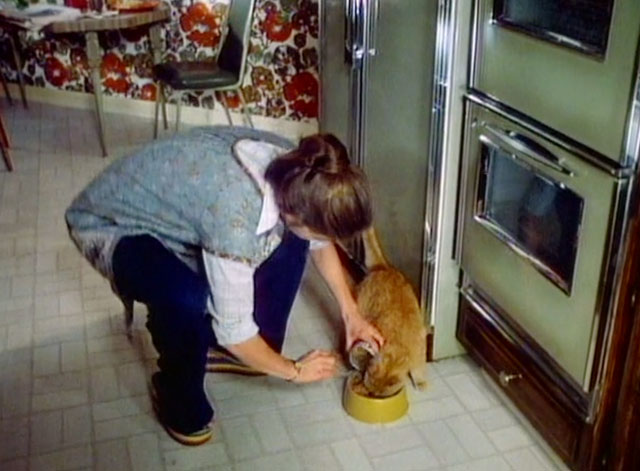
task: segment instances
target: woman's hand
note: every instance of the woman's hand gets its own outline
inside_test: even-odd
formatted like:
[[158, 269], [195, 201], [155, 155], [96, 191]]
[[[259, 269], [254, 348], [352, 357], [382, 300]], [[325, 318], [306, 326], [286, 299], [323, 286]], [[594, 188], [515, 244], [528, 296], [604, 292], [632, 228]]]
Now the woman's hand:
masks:
[[384, 343], [384, 338], [377, 328], [368, 322], [360, 313], [355, 304], [348, 312], [343, 312], [342, 315], [345, 323], [346, 341], [346, 350], [349, 351], [355, 342], [359, 340], [368, 342], [376, 353]]
[[336, 375], [337, 371], [338, 361], [337, 353], [323, 350], [312, 350], [293, 363], [296, 369], [296, 375], [289, 379], [291, 381], [295, 383], [306, 383], [328, 379]]
[[339, 357], [337, 353], [323, 350], [312, 350], [296, 361], [287, 358], [272, 349], [259, 334], [243, 342], [227, 346], [228, 350], [246, 364], [251, 367], [267, 374], [298, 383], [304, 383], [322, 380], [330, 378], [337, 374], [339, 362]]
[[333, 243], [323, 248], [312, 251], [312, 258], [320, 273], [328, 285], [339, 304], [345, 325], [346, 335], [346, 347], [348, 351], [357, 340], [367, 341], [376, 352], [384, 344], [384, 338], [377, 329], [364, 319], [358, 309], [343, 269], [334, 244]]

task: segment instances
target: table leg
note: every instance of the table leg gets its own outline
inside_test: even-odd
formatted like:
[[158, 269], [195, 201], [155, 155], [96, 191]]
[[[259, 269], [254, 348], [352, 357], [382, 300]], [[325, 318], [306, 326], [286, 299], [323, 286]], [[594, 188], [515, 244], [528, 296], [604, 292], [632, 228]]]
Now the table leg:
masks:
[[[158, 64], [162, 61], [164, 52], [164, 44], [162, 40], [161, 30], [162, 32], [161, 24], [157, 23], [150, 27], [149, 31], [150, 49], [151, 50], [153, 65]], [[156, 93], [161, 95], [161, 100], [164, 129], [167, 130], [167, 119], [165, 90], [161, 83], [156, 83]], [[156, 128], [154, 132], [157, 134], [157, 106], [156, 109]]]
[[14, 166], [12, 158], [10, 152], [9, 148], [7, 148], [3, 145], [0, 145], [0, 150], [4, 159], [7, 170], [11, 172], [12, 171], [14, 170]]
[[154, 125], [153, 138], [157, 140], [158, 134], [158, 122], [159, 118], [160, 98], [160, 90], [156, 90], [156, 95], [154, 111]]
[[101, 61], [102, 55], [98, 40], [98, 36], [97, 32], [92, 31], [85, 34], [88, 64], [91, 70], [92, 83], [93, 87], [96, 106], [100, 142], [103, 154], [106, 158], [108, 154], [105, 136], [104, 114], [103, 103], [101, 75]]
[[9, 150], [10, 144], [9, 138], [3, 120], [2, 115], [0, 115], [0, 151], [5, 162], [8, 171], [14, 171], [14, 166], [13, 161]]
[[161, 34], [161, 28], [160, 24], [155, 24], [150, 27], [149, 31], [150, 47], [152, 56], [152, 60], [155, 66], [155, 64], [161, 63], [164, 50]]
[[222, 101], [225, 113], [230, 126], [233, 126], [233, 124], [230, 113], [228, 107], [225, 91], [220, 91], [222, 92], [219, 92], [222, 99]]
[[9, 137], [2, 115], [0, 115], [0, 144], [7, 148], [11, 147], [11, 143]]
[[8, 39], [10, 43], [11, 48], [15, 67], [16, 67], [17, 75], [22, 102], [25, 109], [28, 108], [26, 97], [24, 79], [22, 71], [22, 63], [18, 49], [19, 39], [16, 34], [9, 34]]
[[167, 112], [167, 108], [166, 104], [167, 104], [166, 90], [164, 85], [161, 81], [159, 84], [159, 89], [161, 100], [162, 110], [163, 122], [164, 130], [168, 130]]
[[13, 106], [13, 100], [10, 94], [6, 80], [3, 73], [0, 70], [0, 81], [1, 81], [5, 96], [7, 98], [9, 105]]
[[246, 101], [245, 101], [243, 93], [242, 88], [238, 88], [236, 91], [241, 102], [242, 108], [243, 113], [248, 123], [251, 128], [254, 128], [254, 126], [249, 112], [248, 111]]

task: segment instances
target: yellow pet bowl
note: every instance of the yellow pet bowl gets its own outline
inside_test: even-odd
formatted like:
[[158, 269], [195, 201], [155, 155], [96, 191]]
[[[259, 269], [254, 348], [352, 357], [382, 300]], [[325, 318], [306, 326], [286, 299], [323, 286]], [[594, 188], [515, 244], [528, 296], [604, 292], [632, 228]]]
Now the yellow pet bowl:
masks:
[[407, 413], [409, 407], [406, 390], [404, 386], [398, 392], [391, 396], [382, 398], [371, 397], [359, 394], [353, 390], [352, 384], [357, 375], [350, 375], [345, 382], [345, 386], [343, 396], [343, 405], [347, 413], [357, 420], [369, 423], [385, 423], [392, 422], [401, 418]]

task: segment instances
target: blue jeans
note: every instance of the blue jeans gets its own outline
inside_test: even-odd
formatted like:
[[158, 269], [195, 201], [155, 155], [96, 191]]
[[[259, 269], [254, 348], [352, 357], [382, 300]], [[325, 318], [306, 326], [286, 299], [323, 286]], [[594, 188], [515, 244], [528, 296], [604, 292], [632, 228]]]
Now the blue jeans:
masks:
[[[212, 420], [214, 412], [204, 391], [204, 381], [207, 349], [217, 344], [206, 305], [210, 291], [205, 272], [194, 272], [155, 238], [149, 235], [123, 237], [115, 248], [112, 262], [115, 286], [121, 295], [147, 305], [149, 313], [147, 324], [154, 345], [159, 354], [158, 365], [160, 371], [155, 381], [162, 419], [173, 429], [181, 433], [189, 433], [199, 430]], [[254, 275], [254, 317], [261, 335], [274, 350], [281, 351], [291, 308], [300, 284], [308, 252], [308, 242], [286, 231], [282, 242], [265, 262], [260, 265]]]

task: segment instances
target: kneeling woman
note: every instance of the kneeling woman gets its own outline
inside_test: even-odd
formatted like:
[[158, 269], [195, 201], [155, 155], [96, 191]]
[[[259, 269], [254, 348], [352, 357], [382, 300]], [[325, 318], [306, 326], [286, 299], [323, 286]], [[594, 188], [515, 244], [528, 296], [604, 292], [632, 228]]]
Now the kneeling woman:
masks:
[[358, 338], [375, 345], [383, 342], [380, 333], [362, 318], [347, 286], [333, 241], [355, 236], [371, 224], [370, 194], [364, 174], [350, 163], [344, 146], [332, 135], [318, 135], [304, 138], [296, 149], [289, 141], [270, 133], [242, 128], [208, 127], [153, 143], [133, 155], [116, 161], [93, 180], [75, 199], [65, 214], [71, 238], [93, 266], [111, 281], [112, 288], [128, 307], [134, 300], [148, 305], [147, 327], [159, 356], [158, 371], [152, 378], [154, 402], [159, 419], [169, 434], [183, 444], [198, 445], [210, 439], [214, 413], [203, 387], [206, 371], [225, 371], [271, 375], [299, 383], [328, 379], [336, 374], [336, 355], [330, 351], [312, 350], [296, 362], [281, 355], [288, 317], [300, 283], [308, 251], [339, 304], [345, 325], [347, 349]]

